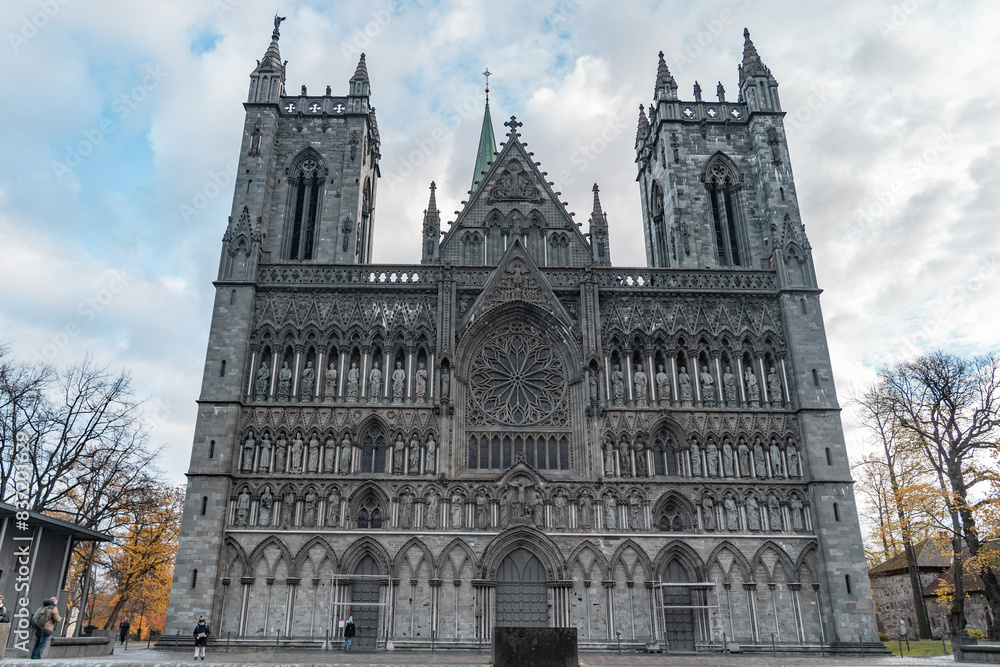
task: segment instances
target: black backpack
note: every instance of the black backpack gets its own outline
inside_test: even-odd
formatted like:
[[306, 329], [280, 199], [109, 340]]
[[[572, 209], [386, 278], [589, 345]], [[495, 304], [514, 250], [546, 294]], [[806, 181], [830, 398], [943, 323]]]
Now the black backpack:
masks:
[[37, 609], [32, 615], [30, 621], [32, 627], [39, 630], [44, 629], [46, 615], [47, 611], [47, 607], [43, 605]]

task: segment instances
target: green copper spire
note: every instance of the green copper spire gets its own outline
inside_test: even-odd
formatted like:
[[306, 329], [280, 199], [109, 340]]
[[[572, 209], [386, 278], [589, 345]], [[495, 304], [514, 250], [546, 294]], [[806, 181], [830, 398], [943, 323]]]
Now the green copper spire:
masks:
[[491, 74], [488, 69], [483, 74], [486, 78], [486, 101], [483, 124], [479, 143], [472, 184], [471, 191], [475, 192], [482, 179], [487, 171], [497, 149], [492, 124], [488, 99], [489, 88], [488, 79]]

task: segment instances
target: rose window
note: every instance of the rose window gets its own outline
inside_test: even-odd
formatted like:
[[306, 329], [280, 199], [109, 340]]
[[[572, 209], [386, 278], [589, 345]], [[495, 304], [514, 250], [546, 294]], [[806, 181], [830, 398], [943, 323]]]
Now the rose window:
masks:
[[480, 347], [470, 367], [470, 387], [474, 403], [489, 420], [512, 426], [528, 426], [536, 424], [551, 416], [561, 404], [565, 393], [564, 362], [548, 341], [533, 328], [525, 325], [510, 325], [500, 330]]

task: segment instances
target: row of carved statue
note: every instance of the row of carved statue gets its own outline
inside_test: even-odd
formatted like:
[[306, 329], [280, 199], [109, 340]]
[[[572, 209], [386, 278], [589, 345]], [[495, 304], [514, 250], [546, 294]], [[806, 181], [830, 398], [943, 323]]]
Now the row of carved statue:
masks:
[[279, 434], [277, 440], [272, 442], [270, 434], [266, 431], [261, 434], [259, 443], [251, 430], [243, 443], [239, 470], [248, 473], [290, 473], [343, 474], [376, 472], [400, 475], [432, 475], [438, 471], [438, 445], [432, 433], [422, 441], [414, 434], [407, 445], [399, 434], [394, 444], [389, 448], [380, 430], [372, 428], [361, 442], [352, 442], [347, 432], [339, 442], [330, 434], [323, 443], [316, 432], [312, 433], [307, 444], [300, 432], [296, 432], [289, 443], [284, 434]]
[[799, 478], [802, 474], [799, 451], [790, 436], [783, 448], [774, 437], [766, 448], [760, 437], [756, 437], [752, 447], [741, 437], [735, 447], [729, 438], [725, 438], [720, 448], [712, 437], [702, 446], [696, 438], [692, 438], [686, 447], [675, 447], [672, 440], [661, 432], [655, 439], [652, 447], [647, 446], [645, 439], [640, 437], [632, 439], [626, 436], [616, 440], [611, 436], [606, 436], [603, 449], [604, 475], [608, 477], [648, 477], [660, 475], [717, 478]]
[[[255, 373], [252, 396], [254, 401], [263, 402], [273, 395], [276, 402], [313, 402], [317, 400], [328, 403], [335, 402], [338, 397], [338, 373], [335, 361], [331, 361], [321, 380], [314, 368], [314, 361], [308, 360], [297, 381], [293, 384], [294, 374], [287, 361], [282, 361], [282, 367], [278, 370], [276, 383], [272, 387], [272, 372], [267, 360], [263, 360]], [[382, 404], [388, 390], [391, 390], [391, 404], [402, 405], [407, 401], [407, 375], [400, 360], [396, 362], [396, 368], [388, 378], [389, 385], [384, 387], [383, 382], [385, 378], [379, 361], [374, 361], [365, 386], [361, 382], [361, 372], [356, 361], [352, 361], [346, 375], [346, 383], [342, 397], [346, 403], [357, 403], [366, 399], [369, 404]], [[418, 370], [414, 374], [414, 385], [412, 394], [409, 398], [413, 404], [425, 404], [428, 397], [428, 371], [424, 362], [418, 362]], [[447, 380], [442, 376], [442, 396], [447, 396]]]
[[369, 491], [359, 498], [344, 498], [336, 486], [325, 493], [311, 486], [298, 494], [289, 486], [276, 495], [269, 484], [253, 495], [249, 486], [243, 486], [232, 500], [230, 524], [239, 527], [281, 528], [478, 530], [493, 531], [521, 525], [552, 531], [570, 531], [739, 532], [811, 531], [808, 504], [799, 491], [775, 490], [765, 493], [761, 501], [758, 491], [729, 489], [717, 494], [707, 491], [691, 502], [675, 491], [665, 492], [656, 517], [651, 512], [653, 506], [637, 489], [621, 495], [609, 491], [594, 498], [586, 491], [573, 498], [562, 488], [546, 494], [531, 479], [523, 478], [508, 482], [499, 494], [490, 494], [484, 487], [469, 496], [454, 490], [450, 497], [432, 488], [420, 497], [413, 489], [405, 488], [393, 499]]
[[[626, 376], [619, 363], [615, 363], [610, 375], [611, 395], [608, 402], [614, 407], [622, 408], [628, 405], [640, 408], [678, 406], [684, 408], [692, 408], [696, 406], [737, 408], [743, 405], [756, 409], [769, 406], [775, 410], [784, 406], [781, 377], [772, 365], [767, 376], [767, 400], [762, 400], [760, 385], [753, 370], [748, 367], [743, 373], [745, 397], [741, 397], [737, 376], [733, 373], [730, 366], [726, 366], [722, 378], [722, 389], [717, 393], [715, 379], [707, 365], [703, 365], [697, 379], [697, 388], [685, 366], [680, 366], [676, 380], [676, 399], [672, 390], [672, 378], [666, 371], [663, 364], [659, 364], [652, 389], [642, 365], [638, 365], [632, 376], [630, 388], [626, 386]], [[591, 399], [596, 401], [600, 400], [597, 375], [591, 372], [589, 380]], [[655, 395], [650, 393], [655, 387]]]

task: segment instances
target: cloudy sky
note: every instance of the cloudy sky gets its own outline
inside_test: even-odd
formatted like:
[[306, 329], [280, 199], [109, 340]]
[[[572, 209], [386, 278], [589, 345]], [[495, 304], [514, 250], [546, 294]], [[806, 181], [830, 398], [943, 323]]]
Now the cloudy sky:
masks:
[[[441, 212], [449, 217], [469, 188], [482, 115], [482, 70], [493, 71], [491, 102], [498, 137], [511, 113], [524, 122], [521, 133], [581, 221], [588, 217], [592, 184], [598, 181], [610, 222], [612, 259], [619, 267], [645, 264], [633, 147], [637, 107], [652, 98], [657, 52], [662, 49], [686, 99], [696, 79], [709, 92], [718, 80], [734, 92], [745, 26], [779, 83], [802, 213], [814, 250], [840, 398], [882, 364], [937, 344], [965, 354], [998, 349], [1000, 145], [996, 50], [1000, 5], [986, 1], [881, 0], [777, 1], [752, 0], [611, 2], [576, 0], [279, 2], [282, 58], [289, 60], [287, 88], [345, 94], [360, 52], [365, 51], [383, 140], [375, 261], [417, 263], [420, 223], [430, 180], [438, 181]], [[275, 0], [5, 0], [0, 26], [4, 99], [0, 129], [0, 338], [25, 360], [65, 365], [87, 353], [132, 370], [139, 393], [148, 397], [154, 438], [169, 448], [162, 465], [170, 479], [181, 482], [189, 456], [220, 246], [230, 206], [249, 74], [269, 43]]]

